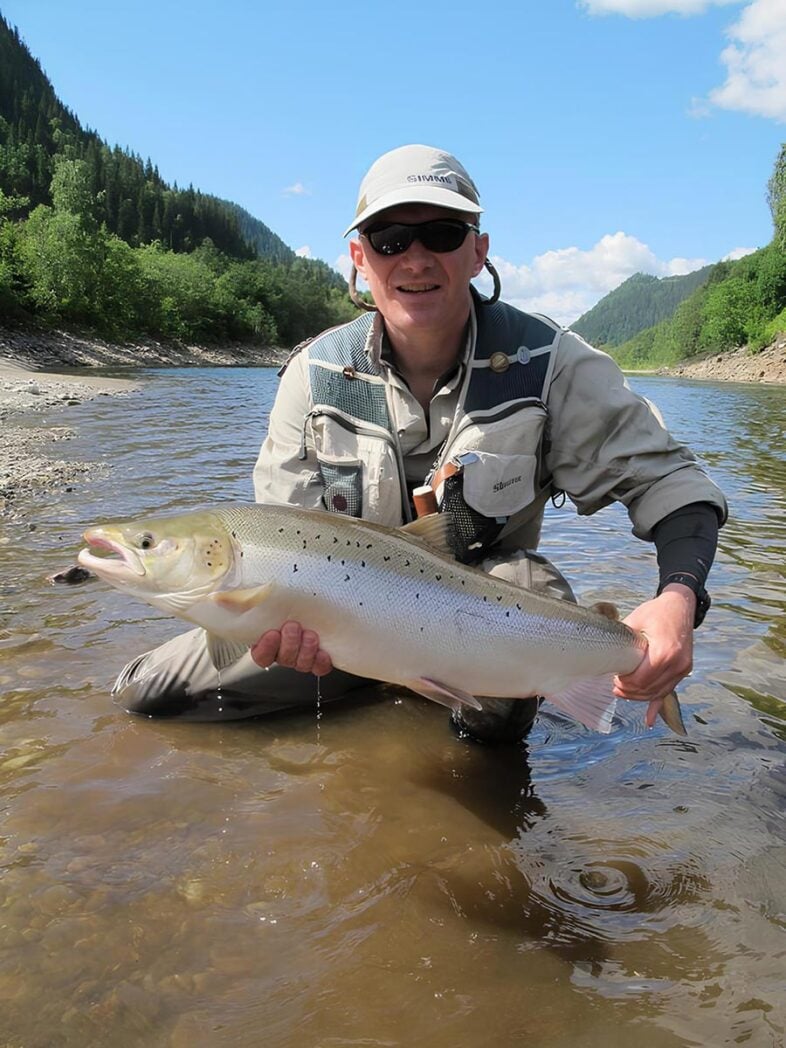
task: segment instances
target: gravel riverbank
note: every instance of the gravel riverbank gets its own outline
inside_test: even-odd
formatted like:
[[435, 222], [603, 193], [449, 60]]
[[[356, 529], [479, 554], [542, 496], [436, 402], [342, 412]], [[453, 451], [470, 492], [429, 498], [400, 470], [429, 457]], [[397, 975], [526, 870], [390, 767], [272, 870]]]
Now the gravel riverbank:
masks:
[[[104, 467], [96, 463], [62, 460], [56, 447], [75, 435], [68, 424], [68, 407], [99, 396], [127, 396], [141, 387], [139, 382], [101, 374], [107, 367], [216, 366], [272, 366], [286, 359], [286, 351], [268, 347], [242, 346], [212, 347], [158, 343], [151, 340], [122, 344], [62, 331], [39, 332], [0, 328], [0, 516], [20, 515], [26, 493], [66, 489], [88, 474]], [[75, 367], [95, 369], [89, 374], [71, 375], [59, 370]]]

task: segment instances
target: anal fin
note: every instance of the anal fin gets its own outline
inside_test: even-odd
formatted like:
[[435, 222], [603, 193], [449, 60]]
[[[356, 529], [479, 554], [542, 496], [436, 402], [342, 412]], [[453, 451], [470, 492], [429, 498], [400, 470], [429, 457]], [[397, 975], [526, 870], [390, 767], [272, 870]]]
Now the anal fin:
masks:
[[450, 685], [431, 679], [423, 677], [406, 682], [406, 686], [411, 690], [430, 700], [454, 710], [460, 709], [463, 705], [478, 710], [482, 709], [482, 705], [476, 697], [454, 685]]
[[562, 711], [588, 728], [606, 734], [611, 731], [613, 715], [618, 701], [613, 692], [613, 675], [605, 675], [600, 677], [585, 679], [574, 684], [558, 693], [543, 696]]

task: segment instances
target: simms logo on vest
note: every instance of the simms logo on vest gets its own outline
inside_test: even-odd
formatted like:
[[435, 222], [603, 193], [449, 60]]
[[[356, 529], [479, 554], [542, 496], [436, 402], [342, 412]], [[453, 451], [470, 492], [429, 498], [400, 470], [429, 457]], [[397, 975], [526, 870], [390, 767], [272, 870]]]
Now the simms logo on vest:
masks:
[[447, 186], [453, 189], [457, 189], [457, 183], [455, 177], [450, 175], [427, 174], [427, 175], [412, 174], [407, 176], [407, 181], [411, 183], [413, 182], [424, 183], [435, 183]]
[[498, 482], [493, 485], [493, 489], [495, 492], [499, 492], [512, 485], [522, 481], [522, 476], [520, 475], [508, 480]]

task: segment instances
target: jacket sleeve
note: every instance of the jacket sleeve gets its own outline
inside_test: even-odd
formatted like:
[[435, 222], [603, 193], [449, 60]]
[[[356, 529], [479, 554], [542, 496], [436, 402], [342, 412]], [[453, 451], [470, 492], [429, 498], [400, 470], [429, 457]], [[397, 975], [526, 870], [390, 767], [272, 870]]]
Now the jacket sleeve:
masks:
[[[270, 418], [268, 433], [262, 445], [253, 473], [253, 479], [256, 501], [270, 504], [291, 505], [313, 509], [324, 508], [322, 501], [323, 487], [314, 451], [306, 442], [307, 430], [306, 420], [312, 406], [306, 353], [301, 352], [290, 359], [282, 376]], [[306, 458], [300, 458], [305, 448]]]
[[616, 500], [626, 505], [636, 537], [651, 541], [653, 527], [672, 511], [692, 503], [707, 502], [716, 507], [722, 524], [727, 514], [726, 500], [719, 489], [698, 464], [695, 455], [669, 433], [656, 407], [632, 391], [615, 362], [606, 354], [594, 349], [571, 331], [563, 333], [557, 348], [548, 399], [550, 433], [545, 462], [556, 488], [565, 491], [582, 515], [591, 514]]

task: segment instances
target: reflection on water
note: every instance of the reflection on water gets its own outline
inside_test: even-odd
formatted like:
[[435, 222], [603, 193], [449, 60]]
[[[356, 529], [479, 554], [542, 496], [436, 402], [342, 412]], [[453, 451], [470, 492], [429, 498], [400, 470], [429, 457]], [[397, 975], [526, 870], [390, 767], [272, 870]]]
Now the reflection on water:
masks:
[[[112, 706], [107, 689], [128, 655], [174, 635], [182, 626], [97, 584], [52, 588], [44, 578], [72, 561], [83, 526], [97, 518], [200, 505], [218, 498], [251, 499], [250, 473], [275, 388], [273, 371], [157, 371], [143, 393], [122, 401], [99, 400], [68, 411], [79, 436], [69, 450], [78, 459], [106, 460], [113, 468], [75, 492], [41, 500], [0, 534], [0, 1030], [7, 1045], [408, 1045], [628, 1044], [630, 1028], [643, 1046], [783, 1044], [783, 958], [786, 917], [784, 590], [785, 475], [783, 390], [636, 378], [635, 387], [658, 402], [670, 427], [700, 451], [728, 495], [732, 511], [712, 578], [713, 612], [698, 636], [695, 673], [682, 692], [690, 739], [643, 729], [639, 708], [624, 707], [610, 736], [593, 735], [553, 713], [542, 715], [525, 749], [495, 750], [461, 742], [448, 731], [445, 710], [388, 689], [370, 689], [346, 705], [324, 706], [319, 725], [315, 714], [222, 725], [190, 725], [130, 718]], [[612, 507], [588, 523], [565, 510], [550, 512], [545, 549], [572, 578], [584, 600], [610, 599], [629, 609], [654, 588], [651, 549], [630, 537], [627, 516]]]

